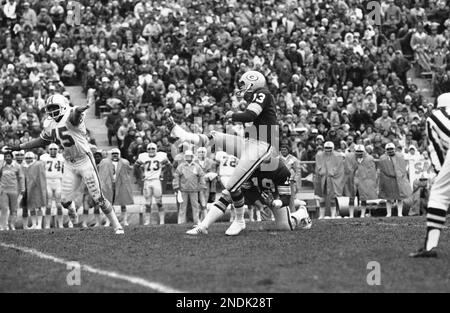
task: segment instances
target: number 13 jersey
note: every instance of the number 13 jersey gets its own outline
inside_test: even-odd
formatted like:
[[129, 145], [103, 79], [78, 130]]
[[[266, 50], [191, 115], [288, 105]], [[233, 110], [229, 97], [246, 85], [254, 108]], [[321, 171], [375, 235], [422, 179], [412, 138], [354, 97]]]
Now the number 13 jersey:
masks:
[[56, 142], [64, 148], [63, 155], [64, 159], [72, 162], [80, 160], [92, 153], [86, 136], [87, 135], [83, 112], [79, 124], [76, 126], [69, 121], [74, 113], [75, 108], [69, 108], [59, 122], [50, 117], [45, 120], [43, 125], [43, 129], [40, 136], [43, 139], [50, 142]]
[[168, 162], [168, 158], [166, 152], [157, 152], [155, 156], [152, 157], [146, 152], [139, 154], [138, 161], [139, 163], [143, 164], [144, 168], [144, 180], [149, 180], [160, 179], [161, 171], [164, 164]]

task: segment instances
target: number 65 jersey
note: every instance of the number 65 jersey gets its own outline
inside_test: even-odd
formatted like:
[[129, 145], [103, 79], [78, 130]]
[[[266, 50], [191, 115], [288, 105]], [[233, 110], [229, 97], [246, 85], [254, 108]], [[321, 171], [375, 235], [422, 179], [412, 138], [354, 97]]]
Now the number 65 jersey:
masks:
[[46, 119], [43, 124], [43, 129], [40, 136], [43, 139], [50, 142], [55, 142], [61, 145], [64, 149], [63, 155], [64, 159], [73, 162], [84, 158], [91, 154], [91, 151], [86, 136], [87, 134], [84, 119], [84, 113], [82, 113], [81, 118], [77, 126], [72, 124], [70, 120], [72, 119], [75, 109], [76, 108], [69, 108], [59, 122], [58, 122], [51, 118]]

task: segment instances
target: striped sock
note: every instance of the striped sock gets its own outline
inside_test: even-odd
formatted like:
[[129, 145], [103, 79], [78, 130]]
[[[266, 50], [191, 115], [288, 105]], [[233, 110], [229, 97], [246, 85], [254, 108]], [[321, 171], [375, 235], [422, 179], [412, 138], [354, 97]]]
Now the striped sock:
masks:
[[244, 204], [244, 197], [241, 191], [240, 190], [235, 193], [232, 194], [232, 197], [235, 210], [235, 221], [236, 221], [240, 223], [244, 223], [244, 215], [245, 211]]
[[446, 210], [439, 209], [433, 208], [428, 208], [427, 213], [427, 233], [425, 242], [425, 246], [426, 250], [430, 250], [438, 246], [439, 239], [441, 230], [444, 226], [446, 218]]

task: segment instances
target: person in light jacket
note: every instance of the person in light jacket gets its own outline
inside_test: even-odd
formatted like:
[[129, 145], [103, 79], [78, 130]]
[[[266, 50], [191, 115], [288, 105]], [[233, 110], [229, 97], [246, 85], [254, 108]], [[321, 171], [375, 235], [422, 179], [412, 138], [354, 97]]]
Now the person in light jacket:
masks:
[[392, 216], [392, 203], [397, 200], [398, 216], [402, 216], [403, 205], [403, 201], [412, 195], [412, 189], [409, 181], [407, 177], [407, 163], [401, 154], [395, 151], [395, 145], [392, 143], [388, 143], [385, 148], [386, 154], [381, 156], [378, 163], [379, 175], [379, 198], [386, 199], [387, 217]]
[[186, 223], [186, 209], [189, 201], [191, 205], [194, 223], [198, 225], [199, 219], [199, 192], [206, 189], [204, 174], [201, 166], [197, 162], [193, 162], [194, 158], [194, 154], [191, 150], [187, 150], [184, 155], [185, 161], [180, 164], [174, 172], [173, 183], [173, 188], [176, 193], [181, 192], [183, 201], [180, 206], [178, 214], [178, 224]]
[[25, 184], [24, 175], [20, 165], [13, 163], [13, 156], [11, 152], [6, 152], [4, 155], [4, 159], [0, 167], [0, 207], [1, 211], [0, 218], [0, 230], [8, 230], [8, 217], [9, 219], [9, 229], [14, 230], [15, 228], [15, 221], [17, 216], [18, 202], [18, 196], [24, 194], [25, 188]]

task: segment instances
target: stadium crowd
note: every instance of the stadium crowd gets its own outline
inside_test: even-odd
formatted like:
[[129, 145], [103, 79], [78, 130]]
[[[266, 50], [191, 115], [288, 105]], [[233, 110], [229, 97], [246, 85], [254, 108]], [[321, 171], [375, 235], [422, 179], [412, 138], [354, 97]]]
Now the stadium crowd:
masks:
[[[40, 109], [49, 93], [64, 93], [64, 85], [81, 84], [98, 118], [106, 116], [109, 144], [117, 144], [124, 159], [133, 164], [150, 142], [156, 143], [159, 151], [167, 152], [171, 163], [179, 151], [174, 151], [170, 136], [161, 119], [164, 108], [170, 108], [179, 123], [194, 132], [224, 131], [228, 123], [223, 114], [230, 109], [237, 110], [246, 106], [234, 94], [237, 80], [244, 71], [252, 69], [262, 72], [277, 103], [281, 145], [301, 161], [315, 161], [317, 152], [323, 150], [325, 141], [333, 142], [336, 151], [344, 155], [353, 152], [356, 144], [362, 144], [367, 154], [379, 159], [385, 152], [386, 144], [391, 143], [408, 159], [423, 154], [426, 159], [425, 119], [433, 108], [407, 73], [413, 68], [418, 75], [431, 78], [433, 96], [450, 91], [449, 67], [450, 13], [446, 0], [394, 0], [380, 1], [380, 25], [374, 24], [377, 18], [364, 1], [357, 0], [211, 1], [198, 0], [158, 1], [117, 0], [113, 1], [72, 1], [2, 0], [0, 11], [0, 108], [1, 146], [15, 142], [24, 142], [39, 135], [44, 117]], [[302, 166], [302, 177], [314, 172], [314, 164]], [[134, 176], [140, 181], [142, 173], [135, 169]], [[171, 181], [171, 171], [165, 176]]]

